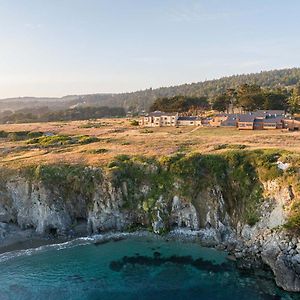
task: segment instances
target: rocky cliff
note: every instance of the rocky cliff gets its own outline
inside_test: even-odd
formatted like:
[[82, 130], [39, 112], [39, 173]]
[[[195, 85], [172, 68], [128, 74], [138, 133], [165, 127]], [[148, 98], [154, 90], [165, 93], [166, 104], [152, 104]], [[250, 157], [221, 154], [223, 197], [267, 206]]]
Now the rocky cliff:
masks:
[[238, 259], [251, 262], [262, 261], [273, 270], [277, 284], [288, 291], [300, 291], [300, 239], [297, 235], [300, 225], [298, 219], [298, 197], [299, 179], [298, 160], [292, 154], [273, 151], [232, 151], [217, 155], [183, 154], [157, 159], [149, 159], [138, 157], [119, 156], [106, 167], [59, 165], [34, 166], [21, 170], [2, 168], [0, 186], [0, 241], [9, 236], [9, 224], [16, 224], [22, 229], [30, 229], [40, 234], [67, 235], [76, 231], [77, 224], [82, 223], [86, 224], [86, 233], [99, 233], [107, 231], [125, 231], [146, 228], [156, 233], [162, 234], [177, 228], [185, 228], [193, 230], [198, 239], [206, 245], [226, 248]]

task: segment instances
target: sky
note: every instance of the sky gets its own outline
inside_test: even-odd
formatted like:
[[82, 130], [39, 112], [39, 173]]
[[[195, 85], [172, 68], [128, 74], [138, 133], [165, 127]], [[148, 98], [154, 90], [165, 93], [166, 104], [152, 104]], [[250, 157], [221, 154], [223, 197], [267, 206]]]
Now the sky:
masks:
[[300, 0], [294, 0], [105, 0], [0, 0], [0, 98], [24, 96], [61, 96], [73, 94], [82, 94], [112, 92], [123, 92], [202, 81], [229, 75], [300, 66]]

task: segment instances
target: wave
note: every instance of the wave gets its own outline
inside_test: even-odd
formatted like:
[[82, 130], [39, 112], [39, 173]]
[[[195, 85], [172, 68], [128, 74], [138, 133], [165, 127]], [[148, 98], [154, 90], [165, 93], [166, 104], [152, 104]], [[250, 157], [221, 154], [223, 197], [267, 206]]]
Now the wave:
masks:
[[150, 234], [149, 232], [141, 231], [139, 232], [135, 232], [131, 233], [125, 232], [120, 232], [100, 234], [84, 237], [80, 237], [66, 242], [53, 244], [44, 245], [36, 248], [32, 248], [21, 250], [17, 250], [0, 254], [0, 263], [4, 262], [8, 260], [23, 256], [30, 256], [39, 253], [51, 250], [64, 250], [64, 249], [93, 244], [99, 244], [107, 242], [111, 240], [118, 239], [122, 239], [131, 236], [145, 236]]

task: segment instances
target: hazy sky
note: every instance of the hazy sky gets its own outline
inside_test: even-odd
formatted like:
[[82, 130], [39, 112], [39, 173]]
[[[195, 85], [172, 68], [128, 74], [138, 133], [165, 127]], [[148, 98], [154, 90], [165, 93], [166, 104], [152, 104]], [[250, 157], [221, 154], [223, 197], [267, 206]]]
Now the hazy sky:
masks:
[[68, 94], [80, 94], [100, 92], [113, 92], [132, 91], [152, 87], [166, 86], [200, 81], [238, 73], [245, 73], [278, 68], [300, 66], [300, 0], [105, 0], [0, 0], [0, 98], [16, 96], [60, 96]]

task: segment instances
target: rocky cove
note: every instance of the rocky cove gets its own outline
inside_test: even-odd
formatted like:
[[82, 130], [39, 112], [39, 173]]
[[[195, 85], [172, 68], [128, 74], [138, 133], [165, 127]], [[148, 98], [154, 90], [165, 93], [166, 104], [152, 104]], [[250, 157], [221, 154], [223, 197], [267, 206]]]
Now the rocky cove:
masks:
[[22, 233], [28, 232], [43, 236], [50, 235], [58, 238], [80, 234], [92, 234], [113, 231], [133, 231], [146, 229], [158, 234], [166, 234], [172, 230], [179, 237], [188, 233], [204, 245], [227, 250], [242, 268], [259, 268], [263, 265], [269, 266], [273, 272], [277, 285], [287, 291], [300, 292], [300, 238], [298, 234], [300, 226], [299, 199], [299, 157], [293, 153], [271, 150], [260, 150], [250, 151], [240, 150], [208, 155], [179, 153], [171, 156], [156, 158], [134, 157], [122, 155], [117, 157], [107, 166], [68, 165], [64, 164], [29, 166], [17, 170], [4, 165], [1, 169], [0, 190], [0, 243], [4, 243], [15, 235], [22, 237]]

